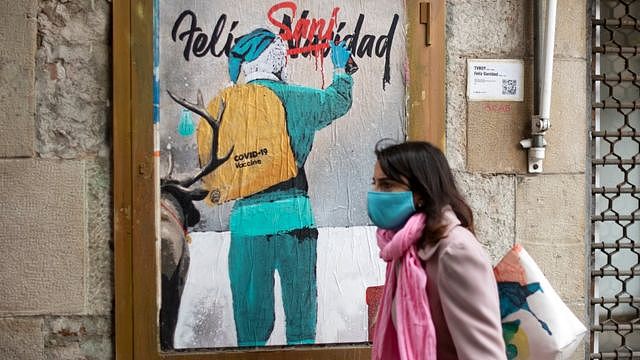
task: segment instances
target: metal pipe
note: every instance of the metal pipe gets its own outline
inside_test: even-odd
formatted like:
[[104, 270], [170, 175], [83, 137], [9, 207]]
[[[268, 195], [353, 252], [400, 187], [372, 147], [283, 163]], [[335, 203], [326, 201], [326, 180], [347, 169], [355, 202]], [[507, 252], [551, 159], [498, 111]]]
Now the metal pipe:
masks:
[[[555, 36], [557, 0], [548, 0], [544, 43], [544, 55], [542, 87], [539, 114], [542, 122], [549, 121], [550, 116], [551, 96], [554, 50]], [[548, 129], [548, 123], [543, 131]]]
[[[525, 139], [519, 143], [528, 151], [528, 173], [542, 173], [545, 154], [546, 142], [544, 138], [546, 132], [550, 126], [550, 118], [551, 96], [556, 17], [557, 0], [548, 0], [546, 6], [546, 23], [540, 19], [542, 1], [536, 1], [533, 9], [535, 18], [534, 23], [534, 110], [539, 112], [531, 117], [531, 138]], [[543, 31], [541, 23], [544, 23], [544, 38], [541, 39]]]
[[539, 109], [541, 88], [540, 86], [540, 82], [542, 78], [542, 70], [541, 61], [543, 50], [542, 46], [543, 42], [544, 21], [541, 18], [541, 14], [543, 13], [544, 1], [535, 0], [533, 3], [533, 34], [534, 56], [533, 63], [534, 67], [533, 78], [533, 109]]

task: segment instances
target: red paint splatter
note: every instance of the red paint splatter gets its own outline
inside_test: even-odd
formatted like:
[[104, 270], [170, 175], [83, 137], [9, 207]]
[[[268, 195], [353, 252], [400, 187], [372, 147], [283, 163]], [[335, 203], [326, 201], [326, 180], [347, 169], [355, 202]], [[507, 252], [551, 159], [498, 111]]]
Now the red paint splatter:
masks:
[[490, 112], [505, 113], [511, 112], [512, 108], [511, 104], [485, 104], [483, 107], [486, 112]]

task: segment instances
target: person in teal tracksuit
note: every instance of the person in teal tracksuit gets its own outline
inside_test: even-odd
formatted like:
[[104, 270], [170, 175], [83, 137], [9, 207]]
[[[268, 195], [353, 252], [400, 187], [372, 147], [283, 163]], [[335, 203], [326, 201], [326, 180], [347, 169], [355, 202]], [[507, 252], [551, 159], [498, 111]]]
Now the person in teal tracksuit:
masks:
[[264, 346], [269, 338], [273, 329], [275, 317], [274, 302], [274, 274], [277, 269], [280, 277], [286, 324], [286, 334], [287, 344], [310, 344], [315, 342], [317, 311], [316, 263], [318, 234], [308, 194], [308, 187], [304, 166], [313, 144], [315, 132], [327, 126], [345, 114], [351, 108], [353, 79], [345, 70], [350, 53], [343, 44], [331, 44], [331, 56], [334, 67], [333, 83], [324, 90], [288, 84], [286, 80], [287, 44], [279, 37], [267, 29], [257, 29], [237, 40], [229, 55], [229, 71], [231, 80], [236, 83], [242, 70], [246, 83], [266, 87], [275, 93], [281, 101], [286, 114], [286, 123], [292, 149], [298, 170], [297, 176], [260, 192], [236, 201], [230, 215], [231, 243], [229, 253], [229, 271], [238, 346]]

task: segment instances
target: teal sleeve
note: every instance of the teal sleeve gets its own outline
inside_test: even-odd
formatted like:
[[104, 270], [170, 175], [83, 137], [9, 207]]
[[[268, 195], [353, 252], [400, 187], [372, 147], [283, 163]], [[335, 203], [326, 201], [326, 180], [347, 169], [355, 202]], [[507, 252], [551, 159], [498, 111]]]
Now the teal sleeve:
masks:
[[321, 95], [316, 98], [315, 108], [317, 109], [312, 116], [316, 129], [320, 129], [329, 125], [334, 120], [346, 114], [351, 107], [352, 103], [352, 91], [353, 81], [351, 76], [346, 74], [334, 74], [333, 81], [331, 85], [322, 91]]
[[300, 127], [311, 128], [314, 130], [318, 130], [329, 125], [334, 120], [346, 114], [350, 108], [352, 103], [352, 91], [353, 81], [351, 76], [347, 74], [334, 73], [332, 84], [325, 89], [318, 89], [307, 87], [292, 85], [286, 85], [279, 89], [273, 89], [280, 94], [287, 113], [287, 119], [295, 124], [291, 124], [295, 128]]

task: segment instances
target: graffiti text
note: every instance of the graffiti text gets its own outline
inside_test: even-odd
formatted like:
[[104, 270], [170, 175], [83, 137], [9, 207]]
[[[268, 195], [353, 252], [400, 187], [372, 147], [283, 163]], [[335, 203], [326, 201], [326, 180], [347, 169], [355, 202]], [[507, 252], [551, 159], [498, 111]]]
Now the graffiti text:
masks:
[[[363, 32], [363, 26], [366, 19], [364, 14], [359, 14], [353, 28], [349, 28], [346, 21], [337, 22], [340, 11], [339, 7], [333, 7], [329, 19], [309, 17], [310, 10], [302, 10], [298, 19], [298, 8], [296, 4], [290, 1], [284, 1], [272, 6], [267, 12], [267, 19], [278, 28], [279, 34], [283, 40], [287, 41], [289, 47], [288, 54], [292, 58], [313, 56], [323, 58], [328, 56], [330, 51], [329, 41], [339, 42], [344, 41], [347, 47], [356, 58], [373, 57], [384, 58], [384, 71], [382, 79], [383, 90], [390, 81], [391, 50], [399, 18], [398, 13], [393, 16], [387, 32], [377, 35]], [[171, 39], [175, 42], [182, 42], [184, 46], [182, 53], [185, 60], [189, 61], [192, 56], [203, 57], [208, 55], [216, 57], [228, 56], [231, 49], [237, 39], [233, 32], [238, 26], [239, 20], [228, 21], [227, 13], [219, 16], [211, 32], [206, 32], [198, 23], [197, 15], [191, 10], [185, 10], [176, 18], [171, 31]]]
[[[238, 24], [238, 21], [232, 21], [226, 40], [221, 49], [216, 49], [226, 25], [227, 15], [223, 14], [219, 17], [210, 36], [203, 32], [201, 27], [197, 26], [197, 16], [192, 10], [184, 10], [178, 17], [173, 25], [171, 35], [174, 42], [178, 40], [185, 41], [185, 45], [183, 53], [183, 57], [188, 61], [191, 53], [197, 57], [202, 57], [208, 54], [218, 57], [224, 55], [228, 56], [230, 50], [234, 39], [232, 32]], [[188, 21], [186, 29], [182, 27], [183, 21]]]

